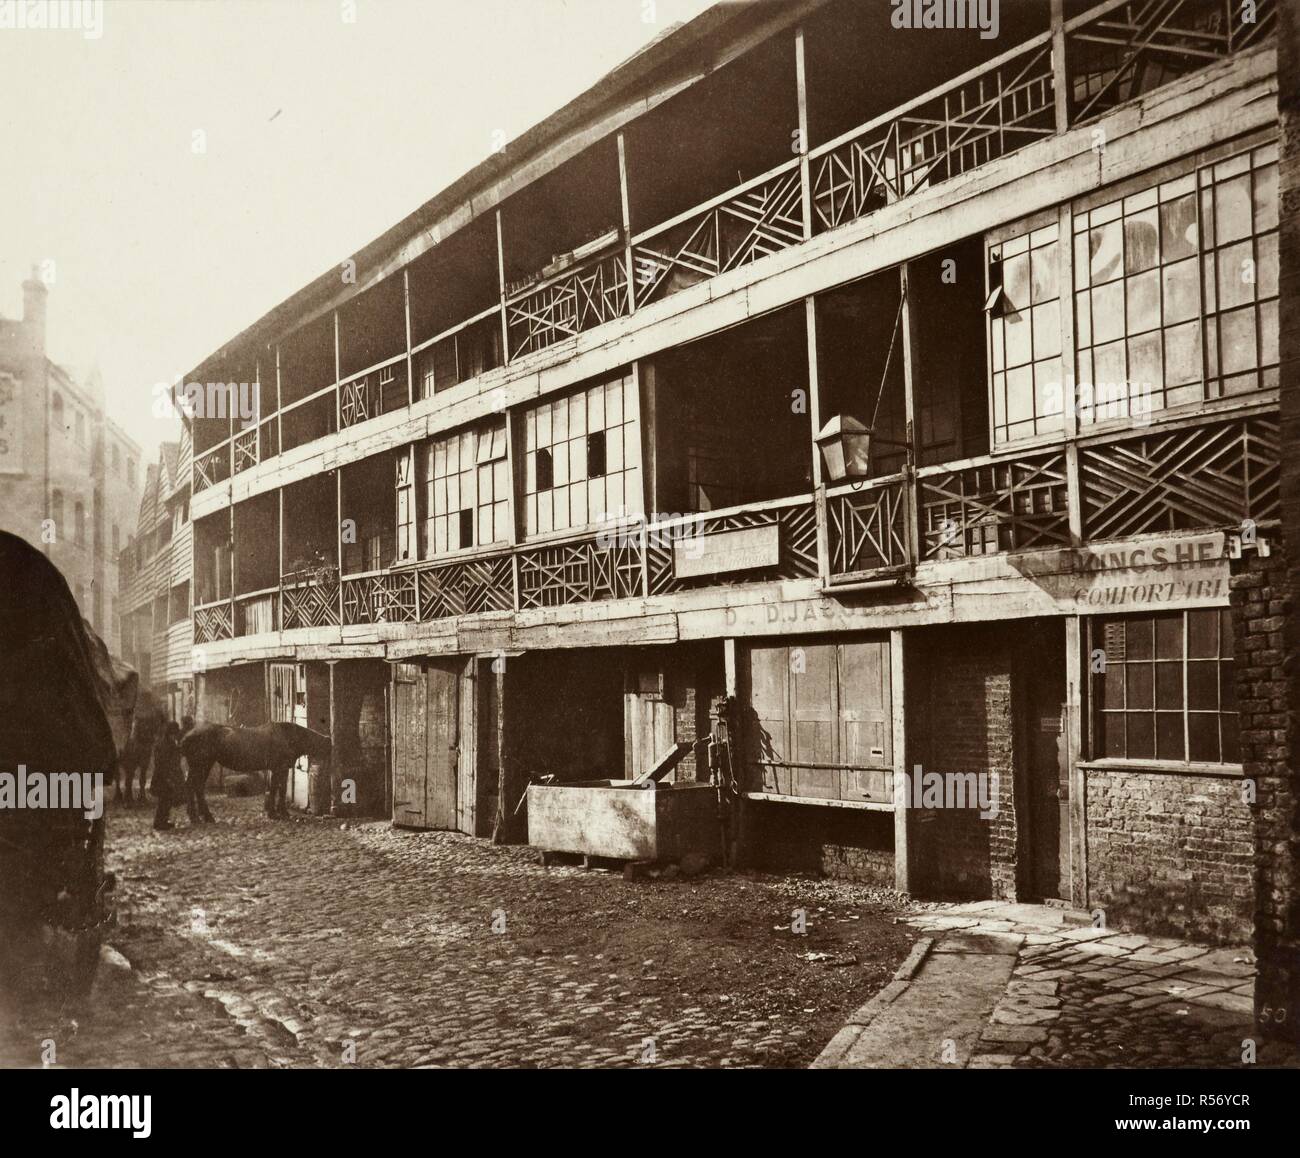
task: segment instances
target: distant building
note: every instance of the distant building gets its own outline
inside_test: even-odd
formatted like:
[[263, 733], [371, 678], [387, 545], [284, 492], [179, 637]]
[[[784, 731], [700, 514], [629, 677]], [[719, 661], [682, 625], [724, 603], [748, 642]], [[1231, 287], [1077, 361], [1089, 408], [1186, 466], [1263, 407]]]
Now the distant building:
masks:
[[139, 498], [139, 446], [105, 412], [102, 384], [94, 372], [83, 385], [46, 356], [47, 286], [34, 274], [23, 285], [23, 318], [17, 321], [0, 318], [0, 528], [16, 534], [42, 549], [65, 576], [84, 616], [114, 652], [120, 652], [118, 552], [134, 519]]
[[141, 686], [149, 688], [166, 704], [174, 720], [193, 712], [191, 591], [192, 537], [189, 512], [192, 460], [190, 435], [186, 428], [178, 441], [162, 443], [157, 462], [147, 466], [136, 529], [122, 548], [119, 561], [122, 578], [121, 626], [124, 658], [139, 671]]

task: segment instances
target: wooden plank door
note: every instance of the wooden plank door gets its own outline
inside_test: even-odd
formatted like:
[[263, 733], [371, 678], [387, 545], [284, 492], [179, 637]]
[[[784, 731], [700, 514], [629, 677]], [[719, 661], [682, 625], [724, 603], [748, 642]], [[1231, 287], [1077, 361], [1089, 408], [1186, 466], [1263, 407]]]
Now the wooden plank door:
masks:
[[841, 787], [843, 800], [888, 802], [892, 800], [893, 754], [890, 646], [887, 640], [848, 641], [840, 644], [840, 761], [853, 767], [844, 769]]
[[489, 682], [492, 678], [491, 661], [480, 664], [472, 659], [464, 663], [459, 674], [459, 716], [457, 736], [458, 751], [456, 795], [456, 829], [470, 835], [476, 835], [477, 817], [477, 707], [476, 688], [483, 681], [478, 678], [481, 672]]
[[753, 645], [748, 650], [747, 662], [741, 664], [740, 676], [744, 684], [741, 691], [744, 714], [743, 743], [748, 774], [745, 790], [791, 795], [791, 770], [781, 765], [790, 758], [789, 713], [789, 649], [783, 645]]
[[836, 648], [834, 644], [806, 644], [790, 647], [789, 665], [791, 726], [793, 731], [793, 741], [791, 754], [793, 795], [827, 799], [839, 799], [839, 772], [834, 766], [837, 760], [837, 691]]
[[394, 824], [426, 829], [426, 793], [427, 725], [426, 702], [427, 692], [424, 672], [418, 664], [395, 664], [391, 692], [393, 733], [392, 746], [393, 781], [392, 816]]
[[460, 676], [463, 666], [462, 662], [432, 661], [427, 664], [425, 672], [426, 700], [426, 765], [425, 826], [432, 829], [458, 830], [457, 806], [460, 741]]

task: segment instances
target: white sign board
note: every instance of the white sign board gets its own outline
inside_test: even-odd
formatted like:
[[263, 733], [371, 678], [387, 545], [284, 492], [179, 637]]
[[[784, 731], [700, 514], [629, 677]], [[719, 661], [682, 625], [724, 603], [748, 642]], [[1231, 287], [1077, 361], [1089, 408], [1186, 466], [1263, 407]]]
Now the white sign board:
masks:
[[681, 539], [674, 541], [674, 574], [678, 579], [771, 567], [779, 563], [779, 525], [773, 524]]

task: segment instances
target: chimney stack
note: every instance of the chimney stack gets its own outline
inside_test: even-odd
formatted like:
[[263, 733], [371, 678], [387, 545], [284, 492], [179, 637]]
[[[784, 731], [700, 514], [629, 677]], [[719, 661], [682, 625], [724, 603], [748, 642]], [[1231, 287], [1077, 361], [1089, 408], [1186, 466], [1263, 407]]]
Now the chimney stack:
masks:
[[37, 354], [43, 355], [46, 348], [46, 324], [48, 289], [39, 276], [37, 267], [33, 266], [30, 277], [22, 283], [23, 295], [23, 321], [27, 330], [29, 341]]

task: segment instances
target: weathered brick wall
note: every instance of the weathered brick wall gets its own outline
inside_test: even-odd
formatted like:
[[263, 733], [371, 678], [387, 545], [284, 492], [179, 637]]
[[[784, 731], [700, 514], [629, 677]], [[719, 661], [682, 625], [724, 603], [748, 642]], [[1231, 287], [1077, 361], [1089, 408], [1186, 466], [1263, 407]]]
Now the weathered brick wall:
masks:
[[983, 819], [977, 809], [912, 809], [908, 818], [912, 892], [927, 897], [1015, 900], [1017, 896], [1017, 840], [1013, 650], [1004, 625], [986, 625], [970, 628], [925, 630], [909, 634], [906, 640], [908, 767], [920, 764], [925, 772], [997, 774], [997, 816]]
[[[1300, 458], [1293, 451], [1300, 442], [1300, 109], [1300, 8], [1293, 3], [1279, 5], [1279, 110], [1281, 126], [1280, 199], [1280, 333], [1282, 445], [1291, 451], [1283, 455], [1281, 482], [1283, 534], [1276, 536], [1271, 564], [1256, 560], [1267, 580], [1260, 588], [1244, 587], [1232, 594], [1238, 629], [1249, 640], [1273, 633], [1269, 630], [1248, 631], [1250, 620], [1275, 619], [1274, 603], [1285, 619], [1280, 649], [1270, 643], [1252, 656], [1260, 662], [1263, 653], [1282, 651], [1281, 663], [1269, 663], [1266, 689], [1268, 725], [1256, 729], [1253, 711], [1242, 711], [1243, 749], [1246, 731], [1273, 734], [1266, 740], [1250, 740], [1247, 773], [1258, 777], [1259, 798], [1256, 807], [1256, 954], [1260, 965], [1256, 985], [1256, 1022], [1266, 1034], [1300, 1041], [1300, 841], [1300, 799], [1295, 776], [1296, 721], [1300, 713], [1300, 657], [1296, 653], [1296, 630], [1289, 601], [1300, 583], [1300, 513]], [[1277, 726], [1279, 710], [1285, 711], [1285, 724]], [[1283, 556], [1281, 539], [1293, 545]]]
[[1087, 825], [1089, 908], [1104, 910], [1107, 926], [1216, 942], [1241, 943], [1249, 940], [1252, 890], [1253, 832], [1250, 810], [1243, 800], [1241, 779], [1233, 777], [1182, 775], [1131, 770], [1091, 771], [1087, 775]]
[[765, 803], [748, 806], [748, 862], [752, 867], [817, 872], [827, 876], [889, 887], [894, 886], [893, 813], [842, 809], [799, 804]]
[[[1254, 789], [1254, 945], [1261, 966], [1255, 996], [1260, 1023], [1269, 1032], [1299, 1037], [1294, 1022], [1300, 1015], [1300, 950], [1296, 938], [1299, 903], [1296, 818], [1300, 803], [1294, 772], [1295, 709], [1287, 658], [1294, 668], [1296, 653], [1287, 563], [1281, 540], [1270, 538], [1271, 555], [1265, 559], [1252, 552], [1233, 562], [1231, 586], [1236, 654], [1235, 673], [1240, 722], [1243, 772]], [[1282, 1022], [1277, 1021], [1279, 1009], [1286, 1011]]]

